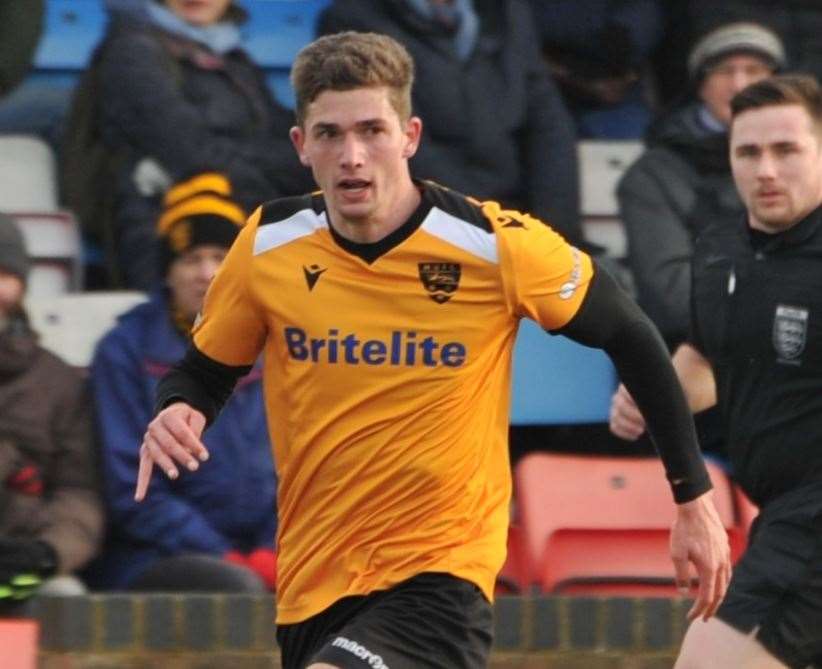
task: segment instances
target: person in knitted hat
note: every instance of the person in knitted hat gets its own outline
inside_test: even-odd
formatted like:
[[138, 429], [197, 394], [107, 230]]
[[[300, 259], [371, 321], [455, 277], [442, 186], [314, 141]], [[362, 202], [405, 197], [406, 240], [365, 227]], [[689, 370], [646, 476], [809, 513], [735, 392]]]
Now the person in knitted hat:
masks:
[[208, 286], [247, 216], [233, 198], [232, 185], [222, 173], [201, 173], [175, 185], [166, 192], [157, 227], [163, 283], [151, 294], [149, 300], [123, 315], [98, 346], [91, 367], [91, 383], [96, 402], [103, 457], [103, 472], [111, 521], [104, 552], [87, 573], [93, 586], [107, 589], [248, 592], [274, 590], [276, 565], [273, 547], [276, 527], [276, 480], [264, 413], [260, 370], [257, 366], [241, 381], [235, 397], [227, 405], [209, 434], [214, 450], [204, 477], [184, 477], [171, 485], [148, 506], [134, 503], [133, 487], [138, 455], [134, 445], [140, 442], [144, 424], [152, 414], [154, 389], [160, 377], [182, 356], [189, 341], [189, 330], [202, 305]]
[[103, 512], [95, 475], [90, 399], [83, 380], [77, 371], [38, 344], [37, 334], [30, 328], [23, 303], [30, 264], [22, 234], [10, 217], [0, 214], [0, 408], [0, 600], [0, 613], [12, 615], [21, 614], [27, 597], [34, 592], [63, 595], [77, 595], [85, 592], [85, 586], [75, 573], [93, 557], [102, 534]]
[[730, 99], [745, 86], [770, 74], [783, 70], [786, 65], [785, 50], [780, 38], [770, 29], [756, 23], [737, 22], [721, 26], [701, 37], [693, 46], [688, 56], [688, 70], [691, 82], [697, 86], [699, 95], [713, 119], [707, 121], [717, 121], [726, 128], [731, 116]]

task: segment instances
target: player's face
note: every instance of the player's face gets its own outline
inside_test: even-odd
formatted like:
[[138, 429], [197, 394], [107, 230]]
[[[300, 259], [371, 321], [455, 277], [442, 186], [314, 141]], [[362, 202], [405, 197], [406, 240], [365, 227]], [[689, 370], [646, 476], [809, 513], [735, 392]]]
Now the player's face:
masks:
[[355, 225], [376, 223], [389, 219], [394, 206], [412, 185], [408, 169], [408, 159], [416, 152], [421, 132], [421, 122], [415, 116], [403, 122], [391, 104], [388, 89], [383, 86], [342, 91], [326, 90], [309, 104], [303, 126], [291, 128], [291, 137], [302, 163], [311, 168], [316, 182], [323, 191], [326, 204], [333, 221]]
[[726, 125], [730, 123], [731, 115], [730, 103], [734, 95], [750, 84], [772, 75], [772, 68], [762, 59], [752, 55], [742, 54], [736, 54], [722, 59], [707, 71], [699, 90], [700, 97], [714, 117]]
[[201, 309], [206, 292], [219, 266], [227, 253], [227, 248], [216, 245], [200, 245], [182, 254], [171, 263], [167, 277], [167, 284], [171, 292], [172, 303], [186, 317], [192, 320]]
[[166, 6], [175, 14], [188, 23], [197, 26], [207, 26], [217, 22], [222, 19], [231, 3], [231, 0], [166, 0]]
[[804, 108], [797, 103], [753, 109], [741, 113], [733, 121], [730, 138], [732, 172], [740, 195], [748, 209], [750, 227], [772, 233], [789, 228], [822, 203], [822, 148], [820, 144], [820, 131]]
[[0, 269], [0, 316], [6, 316], [21, 303], [24, 291], [24, 285], [21, 279], [16, 275]]

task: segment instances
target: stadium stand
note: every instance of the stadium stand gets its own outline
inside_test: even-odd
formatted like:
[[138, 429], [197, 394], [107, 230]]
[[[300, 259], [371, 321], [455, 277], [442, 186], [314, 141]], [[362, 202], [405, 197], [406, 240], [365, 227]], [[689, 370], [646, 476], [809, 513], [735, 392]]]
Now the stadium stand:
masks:
[[[631, 583], [647, 595], [648, 580], [668, 575], [668, 586], [672, 583], [673, 569], [668, 552], [667, 534], [675, 517], [675, 508], [660, 460], [654, 457], [584, 456], [553, 453], [530, 453], [518, 462], [514, 472], [518, 522], [521, 526], [525, 562], [533, 567], [528, 583], [551, 589], [572, 578], [574, 561], [569, 556], [580, 550], [579, 579], [586, 582], [601, 581], [604, 585], [616, 575], [615, 568], [627, 567], [630, 556], [642, 556], [649, 548], [658, 552], [636, 563], [636, 577]], [[732, 539], [735, 559], [739, 557], [744, 546], [745, 532], [741, 525], [731, 482], [719, 466], [709, 461], [707, 465], [714, 487], [714, 498], [721, 519]], [[609, 534], [625, 555], [623, 564], [616, 559], [592, 562], [594, 556], [584, 557], [595, 547], [606, 554], [617, 547], [609, 548]], [[604, 571], [595, 574], [596, 563]], [[619, 574], [626, 582], [631, 574]]]
[[[284, 104], [292, 108], [294, 100], [288, 77], [291, 65], [298, 50], [314, 38], [317, 17], [331, 0], [246, 0], [242, 3], [249, 13], [249, 20], [244, 27], [245, 40], [244, 47], [254, 61], [265, 71], [268, 83], [275, 95]], [[103, 35], [108, 20], [102, 0], [48, 0], [45, 31], [35, 57], [35, 66], [31, 81], [66, 91], [73, 86], [79, 74], [87, 65], [92, 51]]]
[[[650, 529], [588, 529], [569, 528], [556, 530], [548, 537], [538, 575], [542, 591], [546, 593], [570, 595], [623, 596], [641, 597], [662, 596], [669, 597], [678, 595], [674, 577], [674, 570], [669, 551], [670, 533], [668, 528]], [[744, 536], [741, 528], [733, 527], [728, 529], [733, 556], [738, 557], [744, 548]]]
[[618, 258], [624, 258], [626, 254], [626, 238], [619, 216], [619, 210], [616, 195], [616, 186], [622, 175], [644, 150], [642, 142], [637, 140], [623, 141], [599, 140], [584, 140], [577, 143], [580, 177], [581, 206], [580, 210], [587, 239], [606, 248], [608, 255]]
[[71, 213], [58, 208], [58, 202], [55, 155], [50, 146], [39, 137], [24, 135], [2, 135], [0, 139], [0, 210], [12, 216], [21, 229], [33, 266], [29, 279], [28, 293], [33, 296], [48, 296], [81, 289], [82, 284], [82, 246], [77, 222]]
[[532, 320], [522, 319], [514, 348], [512, 378], [511, 425], [565, 425], [608, 421], [611, 397], [617, 385], [616, 372], [608, 356], [601, 350], [584, 346], [562, 336], [550, 336]]
[[109, 292], [95, 292], [44, 297], [28, 296], [25, 306], [34, 330], [40, 334], [41, 345], [59, 356], [69, 364], [85, 369], [90, 364], [95, 346], [99, 340], [114, 324], [118, 316], [133, 306], [145, 300], [147, 295], [134, 291], [113, 291]]

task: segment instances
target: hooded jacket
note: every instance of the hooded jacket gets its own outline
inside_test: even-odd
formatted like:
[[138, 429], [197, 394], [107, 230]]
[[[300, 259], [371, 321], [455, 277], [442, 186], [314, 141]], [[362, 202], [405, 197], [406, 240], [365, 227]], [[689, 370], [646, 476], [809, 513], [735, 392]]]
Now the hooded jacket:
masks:
[[258, 366], [241, 381], [219, 417], [202, 436], [211, 458], [192, 474], [183, 469], [175, 482], [155, 471], [146, 499], [139, 504], [133, 500], [142, 436], [154, 413], [155, 388], [159, 380], [184, 353], [189, 342], [174, 326], [164, 291], [153, 292], [150, 300], [126, 312], [97, 346], [91, 369], [91, 383], [97, 406], [97, 422], [101, 440], [105, 495], [111, 517], [104, 551], [87, 576], [95, 587], [124, 588], [157, 558], [186, 553], [197, 553], [221, 556], [230, 550], [249, 551], [260, 547], [273, 548], [276, 527], [276, 482], [262, 396], [261, 371]]
[[482, 199], [495, 199], [510, 207], [523, 209], [545, 221], [574, 243], [582, 238], [579, 219], [577, 158], [573, 122], [543, 63], [529, 7], [520, 0], [475, 3], [481, 24], [476, 45], [465, 61], [458, 57], [452, 33], [440, 24], [413, 10], [405, 0], [337, 0], [319, 17], [318, 34], [329, 34], [347, 30], [372, 31], [390, 35], [405, 46], [415, 61], [416, 77], [412, 95], [413, 113], [423, 119], [423, 139], [410, 167], [417, 178], [431, 179], [463, 193]]
[[85, 384], [78, 371], [38, 345], [36, 335], [30, 329], [22, 312], [11, 317], [0, 333], [0, 482], [0, 534], [13, 538], [42, 540], [54, 548], [58, 557], [58, 573], [71, 573], [85, 565], [98, 550], [104, 523], [93, 434], [91, 405]]
[[730, 170], [727, 134], [708, 131], [699, 120], [699, 104], [693, 103], [662, 119], [649, 133], [646, 150], [622, 177], [617, 190], [620, 212], [628, 243], [628, 259], [635, 283], [639, 303], [659, 328], [669, 345], [673, 346], [687, 338], [690, 320], [691, 258], [695, 238], [706, 225], [721, 220], [736, 221], [744, 214], [744, 207], [737, 193]]

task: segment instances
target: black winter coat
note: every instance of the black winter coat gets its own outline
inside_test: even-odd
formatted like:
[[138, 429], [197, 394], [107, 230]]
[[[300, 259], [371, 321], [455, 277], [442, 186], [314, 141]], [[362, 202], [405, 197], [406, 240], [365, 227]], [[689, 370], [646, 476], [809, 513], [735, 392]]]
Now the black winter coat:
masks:
[[206, 169], [224, 172], [232, 182], [235, 197], [249, 212], [263, 201], [286, 195], [300, 194], [314, 188], [310, 173], [299, 162], [287, 134], [293, 123], [293, 114], [275, 102], [259, 68], [239, 49], [221, 57], [190, 41], [162, 32], [139, 20], [115, 16], [105, 42], [100, 64], [101, 90], [101, 132], [107, 145], [114, 150], [126, 149], [129, 157], [118, 179], [116, 236], [129, 287], [148, 289], [156, 278], [154, 228], [162, 192], [147, 193], [151, 179], [135, 168], [148, 158], [157, 163], [174, 181]]
[[521, 0], [477, 3], [482, 25], [477, 45], [465, 63], [456, 56], [451, 35], [441, 26], [416, 14], [403, 0], [336, 0], [319, 18], [318, 33], [329, 34], [346, 30], [369, 31], [387, 34], [404, 44], [415, 60], [416, 78], [412, 93], [414, 113], [423, 119], [423, 139], [411, 166], [415, 177], [435, 180], [451, 188], [482, 199], [495, 199], [507, 206], [524, 209], [546, 221], [573, 242], [580, 241], [577, 159], [573, 123], [542, 60], [529, 6]]
[[619, 183], [617, 193], [621, 217], [628, 241], [628, 259], [635, 283], [638, 301], [671, 346], [687, 338], [690, 319], [691, 261], [695, 237], [708, 225], [723, 221], [737, 221], [744, 215], [744, 207], [736, 191], [730, 171], [726, 133], [710, 133], [702, 127], [697, 117], [698, 105], [693, 104], [660, 121], [649, 136], [647, 149], [629, 169]]

